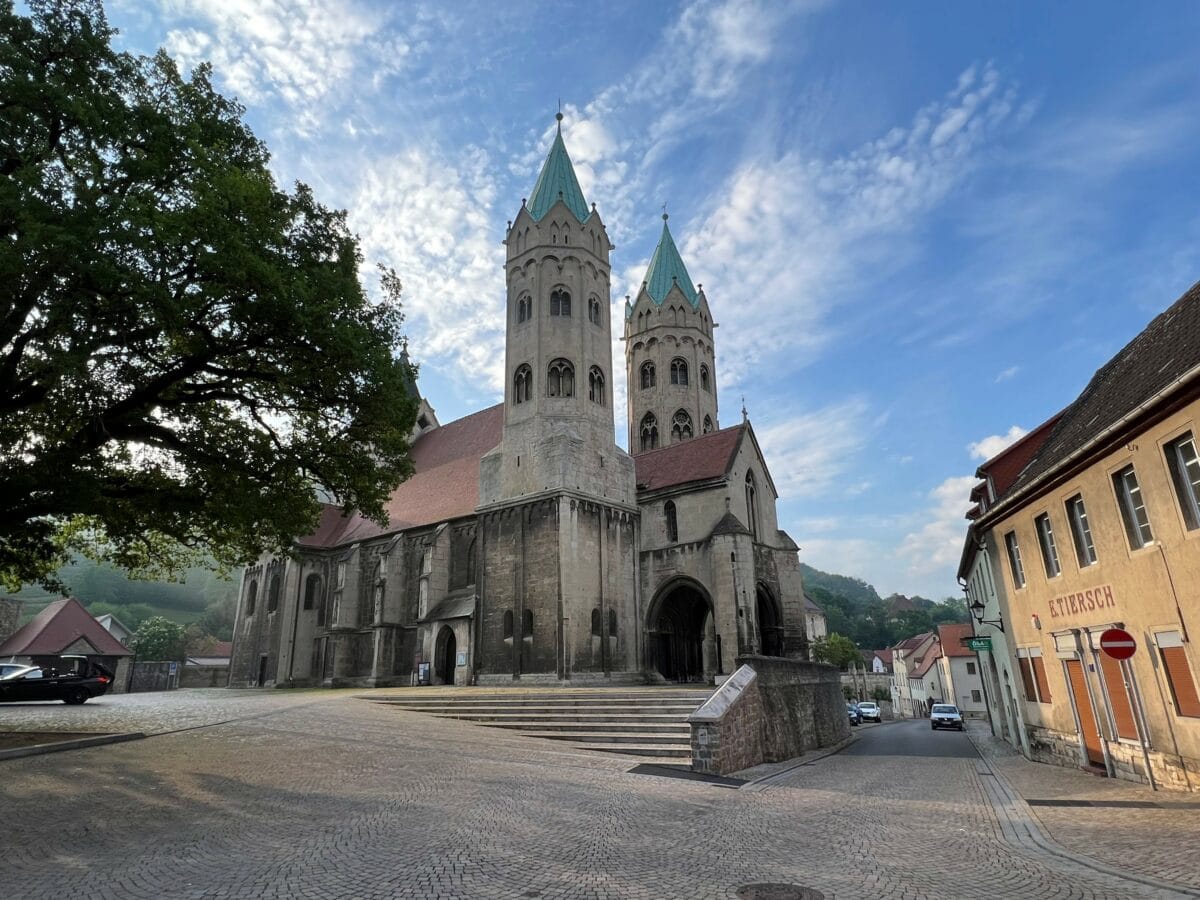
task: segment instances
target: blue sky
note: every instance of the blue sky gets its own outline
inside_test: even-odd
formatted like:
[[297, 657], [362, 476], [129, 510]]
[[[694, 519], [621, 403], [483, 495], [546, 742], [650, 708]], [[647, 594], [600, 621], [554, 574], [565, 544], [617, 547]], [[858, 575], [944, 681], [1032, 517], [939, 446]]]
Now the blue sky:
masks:
[[[533, 186], [562, 98], [565, 138], [587, 199], [596, 202], [614, 242], [614, 319], [645, 273], [667, 203], [672, 230], [693, 280], [704, 284], [715, 319], [721, 425], [737, 422], [743, 396], [781, 496], [780, 519], [811, 566], [866, 578], [881, 592], [952, 596], [972, 473], [979, 463], [1074, 399], [1095, 370], [1200, 276], [1200, 205], [1196, 204], [1200, 111], [1200, 4], [1159, 2], [1137, 11], [1127, 3], [1023, 4], [774, 2], [760, 0], [374, 3], [358, 0], [121, 0], [108, 6], [123, 45], [145, 53], [163, 45], [185, 65], [211, 60], [220, 89], [241, 98], [282, 182], [305, 181], [327, 205], [348, 209], [368, 260], [396, 267], [405, 285], [409, 332], [423, 390], [445, 422], [499, 401], [503, 391], [503, 230]], [[614, 342], [619, 442], [625, 444], [623, 352]]]

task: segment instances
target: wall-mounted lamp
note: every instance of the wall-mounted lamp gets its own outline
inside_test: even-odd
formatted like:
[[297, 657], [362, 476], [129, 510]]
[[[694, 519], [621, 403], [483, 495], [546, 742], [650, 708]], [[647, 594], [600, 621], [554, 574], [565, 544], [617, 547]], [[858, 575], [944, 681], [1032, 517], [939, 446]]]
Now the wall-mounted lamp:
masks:
[[972, 615], [980, 625], [986, 624], [991, 625], [999, 629], [1003, 633], [1005, 630], [1001, 619], [987, 620], [983, 619], [985, 608], [984, 604], [978, 599], [968, 605]]

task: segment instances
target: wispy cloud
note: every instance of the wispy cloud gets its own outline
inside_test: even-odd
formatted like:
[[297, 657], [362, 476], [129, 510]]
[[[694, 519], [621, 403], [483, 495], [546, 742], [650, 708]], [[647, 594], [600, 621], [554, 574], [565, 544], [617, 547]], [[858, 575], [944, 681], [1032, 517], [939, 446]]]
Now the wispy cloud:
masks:
[[1013, 365], [1003, 370], [995, 378], [995, 383], [1000, 383], [1011, 379], [1017, 375], [1021, 368], [1022, 367]]
[[823, 494], [835, 494], [847, 489], [842, 477], [871, 437], [868, 403], [861, 396], [852, 398], [811, 412], [799, 412], [783, 420], [769, 420], [756, 432], [780, 495], [788, 499]]
[[946, 479], [928, 494], [929, 503], [923, 514], [924, 524], [919, 528], [904, 535], [896, 554], [904, 566], [908, 577], [923, 580], [936, 573], [953, 572], [959, 559], [966, 529], [964, 517], [969, 505], [969, 493], [977, 480], [972, 476], [960, 476]]
[[972, 459], [989, 460], [1028, 434], [1028, 430], [1016, 425], [1012, 425], [1006, 434], [988, 436], [978, 441], [970, 443], [967, 448]]

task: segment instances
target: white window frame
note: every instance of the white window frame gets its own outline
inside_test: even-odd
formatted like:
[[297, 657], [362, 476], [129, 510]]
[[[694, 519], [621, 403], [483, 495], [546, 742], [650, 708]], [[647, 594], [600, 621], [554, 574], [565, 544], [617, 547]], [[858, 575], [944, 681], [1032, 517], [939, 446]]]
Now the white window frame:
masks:
[[[1200, 528], [1200, 454], [1197, 450], [1193, 433], [1189, 431], [1164, 445], [1164, 451], [1171, 478], [1187, 530], [1191, 531]], [[1190, 450], [1190, 460], [1185, 458], [1184, 448]]]
[[1013, 579], [1015, 589], [1025, 588], [1026, 580], [1019, 545], [1015, 530], [1011, 530], [1003, 536], [1010, 565], [1010, 573]]
[[1149, 521], [1148, 510], [1132, 463], [1112, 474], [1112, 481], [1117, 501], [1130, 549], [1135, 550], [1143, 548], [1154, 540], [1152, 528]]
[[1098, 559], [1087, 516], [1086, 507], [1081, 492], [1068, 499], [1065, 503], [1066, 512], [1072, 535], [1077, 561], [1080, 568], [1085, 568], [1095, 564]]
[[1061, 575], [1061, 563], [1058, 556], [1051, 520], [1048, 511], [1036, 517], [1034, 521], [1044, 565], [1044, 570], [1048, 580]]

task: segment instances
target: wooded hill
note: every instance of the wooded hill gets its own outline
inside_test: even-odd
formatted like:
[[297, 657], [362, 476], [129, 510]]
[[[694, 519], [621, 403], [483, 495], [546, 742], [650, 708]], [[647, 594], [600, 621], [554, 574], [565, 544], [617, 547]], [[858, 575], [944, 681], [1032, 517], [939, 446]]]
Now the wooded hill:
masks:
[[802, 563], [801, 570], [805, 591], [825, 612], [828, 631], [849, 637], [862, 651], [887, 648], [912, 635], [931, 630], [939, 624], [970, 621], [964, 598], [949, 597], [939, 602], [918, 596], [910, 597], [896, 593], [881, 599], [874, 586], [858, 578], [823, 572]]

